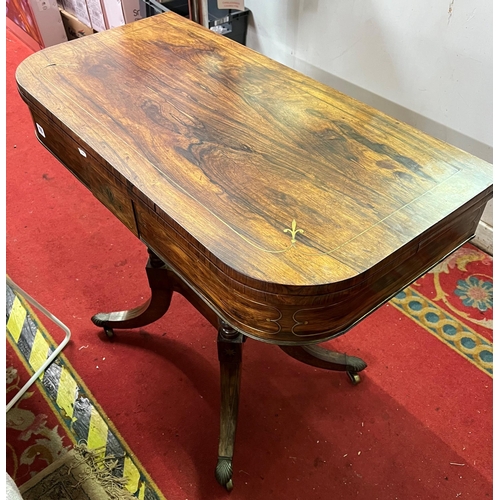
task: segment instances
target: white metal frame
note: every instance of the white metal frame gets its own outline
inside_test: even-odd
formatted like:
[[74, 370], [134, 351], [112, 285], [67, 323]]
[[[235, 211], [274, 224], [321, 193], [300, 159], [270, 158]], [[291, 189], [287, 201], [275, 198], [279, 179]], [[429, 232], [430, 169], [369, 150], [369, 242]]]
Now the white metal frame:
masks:
[[59, 354], [69, 341], [71, 336], [69, 328], [20, 288], [7, 276], [7, 283], [14, 291], [25, 299], [29, 303], [38, 309], [65, 332], [65, 338], [41, 366], [26, 383], [15, 396], [7, 405], [6, 409], [7, 413], [19, 400], [29, 388], [38, 378], [42, 372], [46, 369]]

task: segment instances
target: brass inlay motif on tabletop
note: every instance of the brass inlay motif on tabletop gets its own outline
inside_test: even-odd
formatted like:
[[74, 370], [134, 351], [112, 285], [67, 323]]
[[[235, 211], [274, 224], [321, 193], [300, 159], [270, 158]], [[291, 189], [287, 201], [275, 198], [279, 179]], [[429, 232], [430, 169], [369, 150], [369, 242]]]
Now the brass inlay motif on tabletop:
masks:
[[297, 229], [296, 219], [293, 219], [291, 227], [291, 229], [289, 228], [284, 229], [283, 232], [289, 232], [291, 235], [291, 242], [293, 245], [296, 241], [296, 234], [299, 233], [303, 234], [305, 230], [301, 229]]

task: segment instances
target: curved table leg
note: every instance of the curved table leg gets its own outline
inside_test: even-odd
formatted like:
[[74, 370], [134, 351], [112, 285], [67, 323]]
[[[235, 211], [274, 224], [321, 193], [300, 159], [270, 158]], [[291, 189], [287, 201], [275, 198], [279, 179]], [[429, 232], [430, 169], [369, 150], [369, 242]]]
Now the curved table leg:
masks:
[[215, 472], [215, 476], [218, 482], [229, 491], [233, 489], [232, 476], [232, 463], [237, 422], [241, 374], [242, 347], [245, 337], [221, 320], [218, 333], [217, 343], [220, 366], [221, 405], [220, 412], [220, 430], [218, 452], [218, 460]]
[[315, 367], [337, 371], [343, 371], [347, 373], [351, 381], [355, 384], [359, 383], [360, 379], [358, 373], [365, 369], [367, 365], [361, 358], [328, 350], [324, 348], [314, 345], [296, 346], [280, 345], [279, 347], [286, 353], [292, 357], [300, 361]]
[[124, 329], [142, 327], [155, 321], [164, 315], [167, 311], [170, 305], [173, 291], [172, 281], [173, 275], [172, 271], [167, 267], [161, 259], [148, 249], [149, 257], [146, 269], [149, 285], [151, 289], [151, 297], [147, 302], [140, 306], [130, 310], [107, 313], [99, 313], [93, 316], [91, 320], [97, 326], [102, 326], [107, 336], [112, 338], [113, 334], [113, 328], [120, 328]]

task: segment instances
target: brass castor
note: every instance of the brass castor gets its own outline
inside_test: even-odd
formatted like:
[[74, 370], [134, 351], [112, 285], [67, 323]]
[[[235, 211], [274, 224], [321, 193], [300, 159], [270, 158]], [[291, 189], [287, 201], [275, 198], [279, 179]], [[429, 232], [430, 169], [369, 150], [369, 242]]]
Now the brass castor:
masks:
[[110, 339], [114, 337], [114, 333], [113, 329], [108, 327], [105, 327], [103, 328], [104, 332], [109, 339], [110, 337]]
[[358, 373], [348, 372], [350, 371], [346, 372], [352, 384], [355, 385], [359, 384], [361, 381], [360, 375]]
[[218, 483], [225, 488], [229, 492], [233, 489], [232, 474], [232, 459], [228, 457], [219, 457], [215, 473], [216, 478]]

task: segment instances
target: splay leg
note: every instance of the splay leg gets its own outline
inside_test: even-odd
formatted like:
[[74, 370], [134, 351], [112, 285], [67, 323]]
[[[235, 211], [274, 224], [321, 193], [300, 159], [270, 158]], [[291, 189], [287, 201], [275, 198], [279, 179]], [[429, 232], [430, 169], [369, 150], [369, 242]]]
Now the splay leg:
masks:
[[142, 327], [155, 321], [164, 315], [167, 311], [170, 305], [173, 291], [172, 282], [175, 281], [175, 275], [161, 259], [148, 249], [149, 257], [146, 269], [149, 285], [151, 289], [151, 297], [147, 302], [140, 306], [130, 310], [107, 313], [99, 313], [93, 316], [91, 320], [97, 326], [102, 326], [107, 336], [112, 337], [114, 328], [127, 329]]
[[361, 358], [328, 350], [324, 348], [315, 345], [297, 346], [290, 346], [280, 345], [279, 347], [290, 356], [300, 361], [315, 367], [336, 371], [343, 371], [347, 373], [352, 383], [356, 384], [360, 382], [359, 372], [365, 369], [367, 365]]

